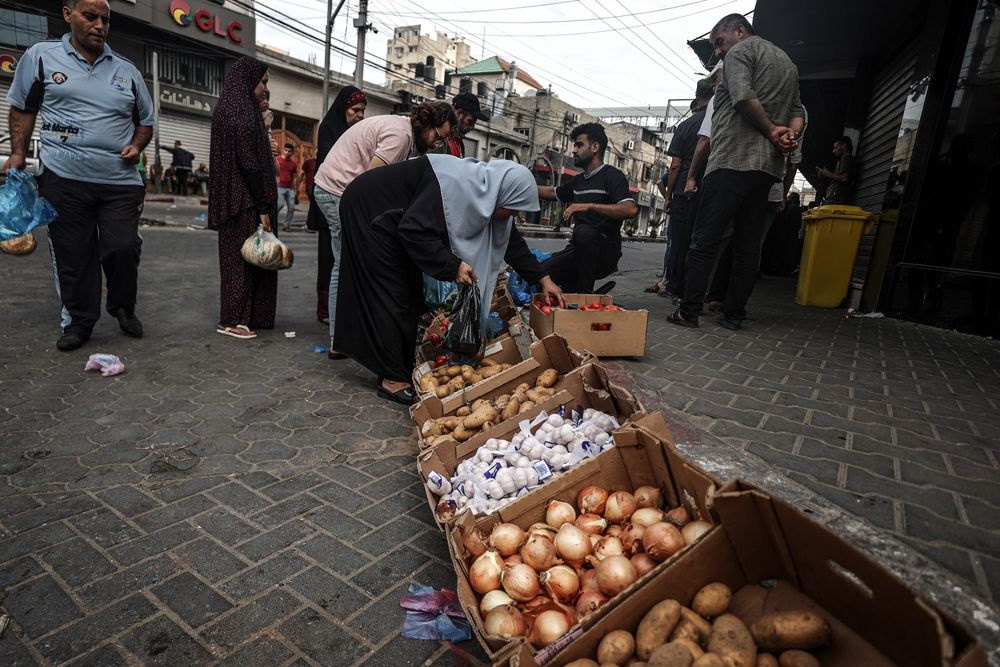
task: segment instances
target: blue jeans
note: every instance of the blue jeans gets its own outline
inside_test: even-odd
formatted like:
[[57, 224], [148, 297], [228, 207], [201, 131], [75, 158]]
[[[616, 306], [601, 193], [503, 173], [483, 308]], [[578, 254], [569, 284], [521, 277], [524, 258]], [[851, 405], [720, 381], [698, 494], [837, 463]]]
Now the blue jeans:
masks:
[[280, 212], [283, 207], [287, 207], [284, 223], [285, 226], [290, 226], [294, 213], [297, 196], [295, 190], [291, 188], [278, 187], [278, 203], [277, 212]]
[[330, 231], [331, 245], [333, 256], [329, 287], [329, 331], [332, 346], [336, 320], [336, 305], [339, 280], [339, 274], [341, 251], [341, 224], [339, 210], [341, 197], [334, 195], [315, 185], [313, 191], [314, 198], [318, 207], [326, 219]]

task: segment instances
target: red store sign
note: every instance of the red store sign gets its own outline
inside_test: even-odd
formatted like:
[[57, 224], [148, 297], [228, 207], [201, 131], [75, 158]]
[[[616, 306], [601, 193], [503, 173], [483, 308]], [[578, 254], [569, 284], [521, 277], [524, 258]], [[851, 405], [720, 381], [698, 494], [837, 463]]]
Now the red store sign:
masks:
[[207, 9], [193, 9], [187, 0], [171, 0], [169, 7], [169, 15], [176, 24], [182, 27], [187, 27], [193, 24], [204, 33], [211, 33], [239, 45], [243, 40], [242, 34], [243, 26], [241, 22], [236, 20], [227, 22], [220, 16]]

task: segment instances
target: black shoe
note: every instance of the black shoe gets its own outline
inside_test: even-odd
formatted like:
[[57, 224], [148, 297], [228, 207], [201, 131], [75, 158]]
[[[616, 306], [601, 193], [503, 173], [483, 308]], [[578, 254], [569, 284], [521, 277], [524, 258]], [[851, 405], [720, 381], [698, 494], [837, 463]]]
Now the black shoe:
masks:
[[340, 360], [347, 359], [349, 355], [330, 350], [328, 350], [328, 359], [333, 360]]
[[690, 328], [695, 328], [699, 327], [699, 323], [697, 319], [693, 320], [689, 320], [684, 317], [679, 309], [677, 309], [666, 317], [667, 322], [679, 326]]
[[594, 290], [594, 294], [601, 294], [601, 295], [610, 293], [616, 285], [616, 281], [609, 281]]
[[121, 330], [127, 335], [131, 337], [139, 338], [143, 336], [143, 328], [141, 323], [134, 313], [134, 307], [121, 307], [112, 313], [118, 321]]
[[417, 397], [415, 391], [411, 386], [394, 393], [390, 392], [386, 389], [380, 383], [377, 388], [377, 395], [382, 398], [408, 406], [410, 406], [417, 402]]
[[721, 316], [716, 319], [717, 324], [718, 324], [724, 328], [735, 331], [741, 329], [741, 322], [735, 321], [728, 319], [724, 316]]
[[70, 351], [78, 349], [87, 341], [88, 337], [74, 332], [64, 332], [57, 342], [57, 348], [62, 351]]

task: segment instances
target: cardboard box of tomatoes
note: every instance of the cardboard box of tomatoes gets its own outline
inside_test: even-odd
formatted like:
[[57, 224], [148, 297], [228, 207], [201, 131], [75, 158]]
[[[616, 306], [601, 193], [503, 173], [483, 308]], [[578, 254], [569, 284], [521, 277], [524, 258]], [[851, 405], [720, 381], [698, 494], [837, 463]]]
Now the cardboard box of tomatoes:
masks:
[[591, 353], [599, 357], [632, 356], [644, 356], [648, 321], [648, 310], [627, 310], [615, 305], [612, 295], [565, 294], [567, 309], [543, 303], [543, 296], [535, 294], [530, 311], [530, 325], [539, 340], [555, 332], [564, 336], [573, 348]]

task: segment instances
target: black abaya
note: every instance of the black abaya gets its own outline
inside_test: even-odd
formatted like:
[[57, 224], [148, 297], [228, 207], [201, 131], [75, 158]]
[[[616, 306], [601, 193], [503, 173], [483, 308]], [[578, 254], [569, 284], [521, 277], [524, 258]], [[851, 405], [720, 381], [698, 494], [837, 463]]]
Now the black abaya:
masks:
[[[409, 383], [414, 365], [417, 322], [423, 308], [423, 272], [440, 280], [455, 280], [461, 260], [451, 250], [439, 183], [427, 158], [423, 157], [369, 171], [356, 178], [345, 190], [340, 207], [343, 239], [334, 347], [350, 356], [382, 378], [393, 381]], [[520, 234], [513, 229], [505, 258], [528, 281], [540, 279], [539, 266]]]

